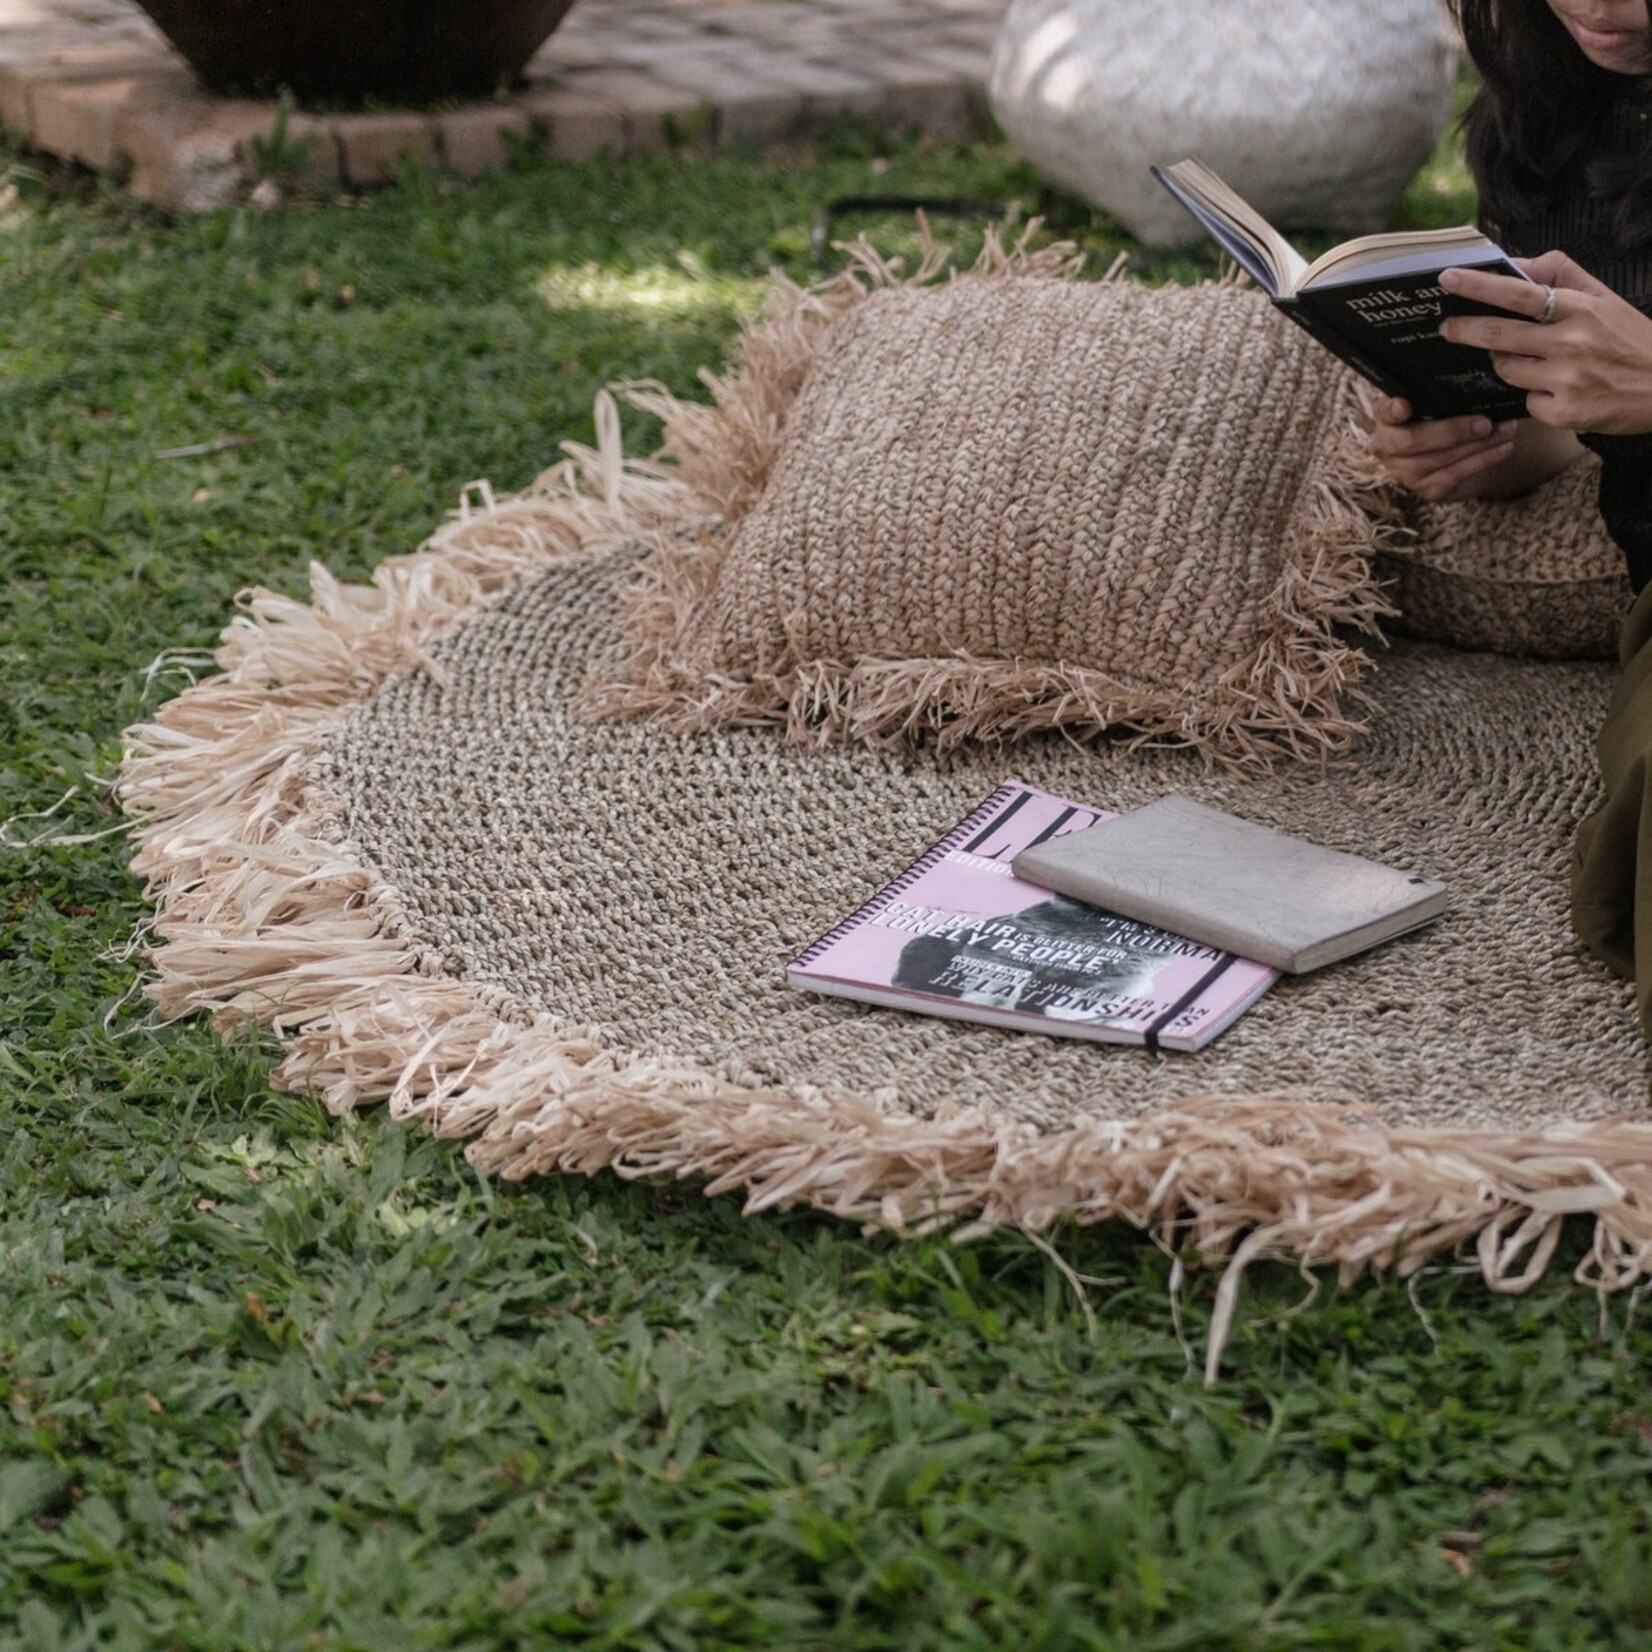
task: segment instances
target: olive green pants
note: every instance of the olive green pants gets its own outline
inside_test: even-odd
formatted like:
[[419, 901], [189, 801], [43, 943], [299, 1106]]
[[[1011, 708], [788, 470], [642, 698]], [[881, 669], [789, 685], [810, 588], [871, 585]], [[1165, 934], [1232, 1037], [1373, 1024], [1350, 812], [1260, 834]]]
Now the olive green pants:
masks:
[[1597, 741], [1605, 799], [1582, 823], [1577, 831], [1572, 880], [1572, 917], [1579, 936], [1614, 971], [1636, 982], [1642, 1032], [1652, 1040], [1652, 585], [1639, 594], [1623, 629], [1620, 646], [1623, 673]]

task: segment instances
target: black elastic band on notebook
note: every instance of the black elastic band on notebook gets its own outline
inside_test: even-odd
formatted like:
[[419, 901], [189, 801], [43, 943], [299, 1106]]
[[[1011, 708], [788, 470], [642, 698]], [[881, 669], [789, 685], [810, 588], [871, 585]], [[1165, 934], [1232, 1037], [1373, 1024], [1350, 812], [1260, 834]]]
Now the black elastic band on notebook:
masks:
[[1237, 954], [1223, 953], [1213, 965], [1168, 1009], [1148, 1027], [1144, 1035], [1144, 1043], [1147, 1048], [1156, 1051], [1161, 1050], [1160, 1033], [1201, 997], [1211, 984], [1236, 961]]

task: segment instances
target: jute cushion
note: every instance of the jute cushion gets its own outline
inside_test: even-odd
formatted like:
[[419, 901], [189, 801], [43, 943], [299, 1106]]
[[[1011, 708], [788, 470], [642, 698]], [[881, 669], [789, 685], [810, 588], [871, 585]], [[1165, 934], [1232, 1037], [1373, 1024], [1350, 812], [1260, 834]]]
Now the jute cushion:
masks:
[[645, 565], [627, 608], [625, 645], [602, 668], [587, 703], [600, 711], [641, 712], [676, 730], [778, 723], [801, 739], [848, 737], [886, 744], [1019, 736], [1054, 726], [1083, 737], [1119, 728], [1245, 761], [1339, 749], [1357, 729], [1355, 686], [1367, 662], [1341, 628], [1372, 626], [1383, 605], [1368, 563], [1372, 524], [1337, 485], [1336, 457], [1355, 405], [1348, 377], [1259, 296], [1230, 284], [1154, 289], [1127, 280], [1077, 281], [1066, 253], [1006, 256], [992, 248], [977, 270], [943, 283], [901, 281], [870, 257], [824, 294], [783, 288], [704, 408], [644, 388], [632, 395], [666, 419], [666, 454], [707, 503], [702, 524], [678, 524]]
[[1599, 460], [1589, 455], [1528, 497], [1512, 501], [1435, 504], [1396, 496], [1391, 507], [1400, 532], [1374, 559], [1399, 611], [1392, 628], [1419, 637], [1460, 646], [1539, 658], [1615, 658], [1619, 632], [1632, 597], [1621, 551], [1604, 531], [1598, 507]]

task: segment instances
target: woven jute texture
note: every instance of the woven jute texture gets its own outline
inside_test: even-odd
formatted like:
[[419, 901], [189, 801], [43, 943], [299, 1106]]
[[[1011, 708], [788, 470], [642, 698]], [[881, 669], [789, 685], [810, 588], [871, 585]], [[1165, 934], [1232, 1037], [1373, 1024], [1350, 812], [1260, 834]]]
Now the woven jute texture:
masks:
[[[708, 410], [649, 395], [691, 480], [710, 467], [723, 485], [716, 519], [651, 558], [628, 605], [625, 644], [606, 665], [592, 705], [640, 714], [673, 729], [772, 724], [808, 741], [831, 735], [895, 744], [1020, 734], [1057, 725], [1078, 736], [1122, 727], [1252, 761], [1342, 747], [1355, 727], [1365, 657], [1341, 628], [1370, 627], [1383, 606], [1367, 562], [1373, 525], [1338, 488], [1337, 456], [1357, 406], [1351, 378], [1258, 295], [1226, 283], [1187, 288], [1066, 279], [1061, 265], [999, 256], [938, 286], [865, 263], [823, 301], [782, 289]], [[719, 423], [748, 435], [743, 474], [692, 463], [698, 452], [732, 445]]]
[[[486, 987], [507, 1019], [555, 1015], [589, 1029], [604, 1045], [668, 1065], [699, 1064], [741, 1083], [876, 1092], [921, 1117], [966, 1104], [1050, 1131], [1084, 1118], [1124, 1120], [1187, 1098], [1299, 1089], [1305, 1100], [1354, 1098], [1388, 1125], [1506, 1128], [1610, 1117], [1645, 1105], [1649, 1073], [1624, 986], [1581, 958], [1567, 924], [1565, 894], [1571, 828], [1590, 796], [1589, 738], [1610, 678], [1601, 667], [1532, 666], [1409, 645], [1382, 662], [1374, 731], [1351, 771], [1298, 771], [1283, 783], [1212, 770], [1187, 752], [1080, 749], [1058, 737], [907, 762], [869, 751], [800, 752], [766, 730], [691, 737], [583, 723], [569, 711], [592, 658], [613, 629], [613, 570], [589, 563], [544, 577], [431, 652], [441, 674], [405, 672], [352, 714], [330, 741], [321, 780], [355, 849], [397, 893], [407, 923], [460, 977]], [[787, 989], [782, 965], [912, 859], [1010, 772], [1073, 799], [1122, 810], [1175, 789], [1320, 841], [1424, 870], [1452, 884], [1458, 904], [1438, 926], [1339, 967], [1278, 984], [1242, 1021], [1196, 1058], [1014, 1034], [860, 1007]]]
[[1537, 658], [1615, 658], [1620, 630], [1633, 598], [1621, 552], [1605, 531], [1597, 504], [1600, 463], [1590, 454], [1528, 496], [1510, 501], [1425, 502], [1393, 490], [1380, 506], [1401, 531], [1385, 539], [1373, 562], [1398, 610], [1391, 628], [1419, 638]]
[[[598, 447], [574, 449], [524, 494], [500, 502], [481, 484], [427, 545], [351, 587], [314, 568], [308, 598], [250, 590], [204, 675], [129, 734], [118, 787], [155, 915], [144, 935], [158, 1010], [269, 1026], [287, 1050], [275, 1079], [343, 1111], [370, 1103], [459, 1139], [478, 1168], [504, 1176], [599, 1171], [698, 1177], [708, 1192], [739, 1191], [752, 1211], [798, 1202], [896, 1231], [1123, 1219], [1201, 1258], [1227, 1260], [1206, 1357], [1215, 1370], [1243, 1269], [1261, 1256], [1406, 1274], [1467, 1243], [1495, 1289], [1521, 1290], [1544, 1272], [1570, 1217], [1591, 1227], [1579, 1278], [1619, 1290], [1652, 1275], [1652, 1077], [1627, 988], [1582, 954], [1568, 930], [1563, 887], [1573, 827], [1594, 799], [1589, 747], [1612, 677], [1599, 663], [1534, 663], [1409, 643], [1373, 657], [1371, 730], [1343, 763], [1220, 767], [1182, 748], [1037, 734], [1013, 746], [799, 747], [782, 724], [695, 733], [589, 719], [583, 696], [595, 662], [609, 660], [640, 569], [703, 534], [773, 457], [759, 408], [742, 428], [708, 418], [679, 463], [624, 457], [614, 402], [598, 398]], [[1011, 773], [1070, 797], [1121, 809], [1174, 789], [1332, 845], [1415, 866], [1453, 885], [1458, 904], [1440, 924], [1330, 970], [1280, 984], [1203, 1054], [1187, 1057], [992, 1031], [788, 992], [782, 965]]]

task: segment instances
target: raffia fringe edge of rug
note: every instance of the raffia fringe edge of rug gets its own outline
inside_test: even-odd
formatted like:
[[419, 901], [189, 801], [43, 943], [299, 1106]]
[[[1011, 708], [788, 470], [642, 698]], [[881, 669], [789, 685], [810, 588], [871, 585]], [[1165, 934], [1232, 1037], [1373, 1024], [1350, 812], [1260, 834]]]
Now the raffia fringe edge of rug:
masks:
[[[732, 674], [711, 658], [709, 621], [735, 528], [761, 497], [781, 448], [791, 408], [839, 319], [879, 291], [955, 282], [1076, 279], [1085, 259], [1070, 242], [1029, 250], [1036, 220], [1011, 247], [989, 234], [973, 268], [944, 274], [946, 255], [925, 236], [926, 255], [910, 275], [862, 241], [848, 248], [849, 264], [837, 279], [806, 290], [777, 277], [763, 316], [743, 331], [728, 372], [700, 374], [712, 403], [685, 401], [653, 381], [616, 387], [628, 402], [659, 417], [665, 430], [660, 454], [684, 485], [678, 531], [661, 539], [628, 595], [620, 645], [584, 694], [587, 712], [645, 717], [664, 728], [687, 733], [728, 726], [777, 727], [800, 744], [842, 739], [889, 748], [930, 740], [943, 749], [978, 737], [1014, 739], [1057, 726], [1078, 739], [1127, 729], [1137, 742], [1187, 743], [1238, 767], [1267, 767], [1285, 758], [1320, 760], [1342, 754], [1364, 729], [1362, 682], [1371, 660], [1340, 631], [1380, 635], [1380, 621], [1394, 612], [1371, 568], [1371, 555], [1392, 537], [1391, 525], [1361, 507], [1367, 477], [1346, 462], [1362, 413], [1351, 387], [1339, 412], [1350, 434], [1304, 477], [1303, 526], [1269, 596], [1271, 621], [1239, 660], [1197, 694], [1125, 681], [1093, 667], [1023, 658], [816, 658], [795, 647], [749, 675]], [[1122, 256], [1103, 279], [1122, 279]]]
[[1578, 1280], [1615, 1291], [1652, 1274], [1652, 1125], [1610, 1121], [1535, 1133], [1401, 1130], [1373, 1124], [1348, 1107], [1311, 1104], [1287, 1092], [1194, 1102], [1130, 1123], [1091, 1122], [1047, 1133], [978, 1109], [927, 1119], [901, 1113], [888, 1095], [743, 1087], [693, 1067], [626, 1057], [549, 1018], [534, 1018], [456, 978], [406, 928], [397, 894], [351, 849], [323, 782], [328, 730], [397, 669], [441, 670], [425, 651], [430, 641], [563, 558], [608, 555], [671, 514], [671, 473], [621, 456], [616, 409], [606, 397], [598, 405], [599, 449], [577, 449], [521, 496], [497, 503], [485, 487], [417, 553], [384, 561], [366, 585], [343, 585], [315, 566], [310, 602], [252, 589], [213, 657], [218, 668], [129, 732], [118, 786], [155, 914], [144, 940], [156, 975], [148, 989], [167, 1018], [205, 1009], [222, 1025], [250, 1020], [273, 1029], [286, 1045], [276, 1084], [316, 1093], [334, 1113], [385, 1100], [394, 1116], [470, 1142], [467, 1156], [481, 1170], [512, 1178], [557, 1171], [703, 1178], [708, 1195], [743, 1190], [747, 1212], [799, 1203], [890, 1230], [1019, 1228], [1035, 1237], [1057, 1219], [1122, 1219], [1208, 1261], [1226, 1260], [1207, 1347], [1207, 1375], [1214, 1378], [1246, 1265], [1266, 1256], [1335, 1267], [1344, 1282], [1367, 1268], [1413, 1274], [1435, 1256], [1473, 1240], [1483, 1277], [1498, 1291], [1523, 1291], [1546, 1272], [1568, 1214], [1593, 1218], [1593, 1241]]

